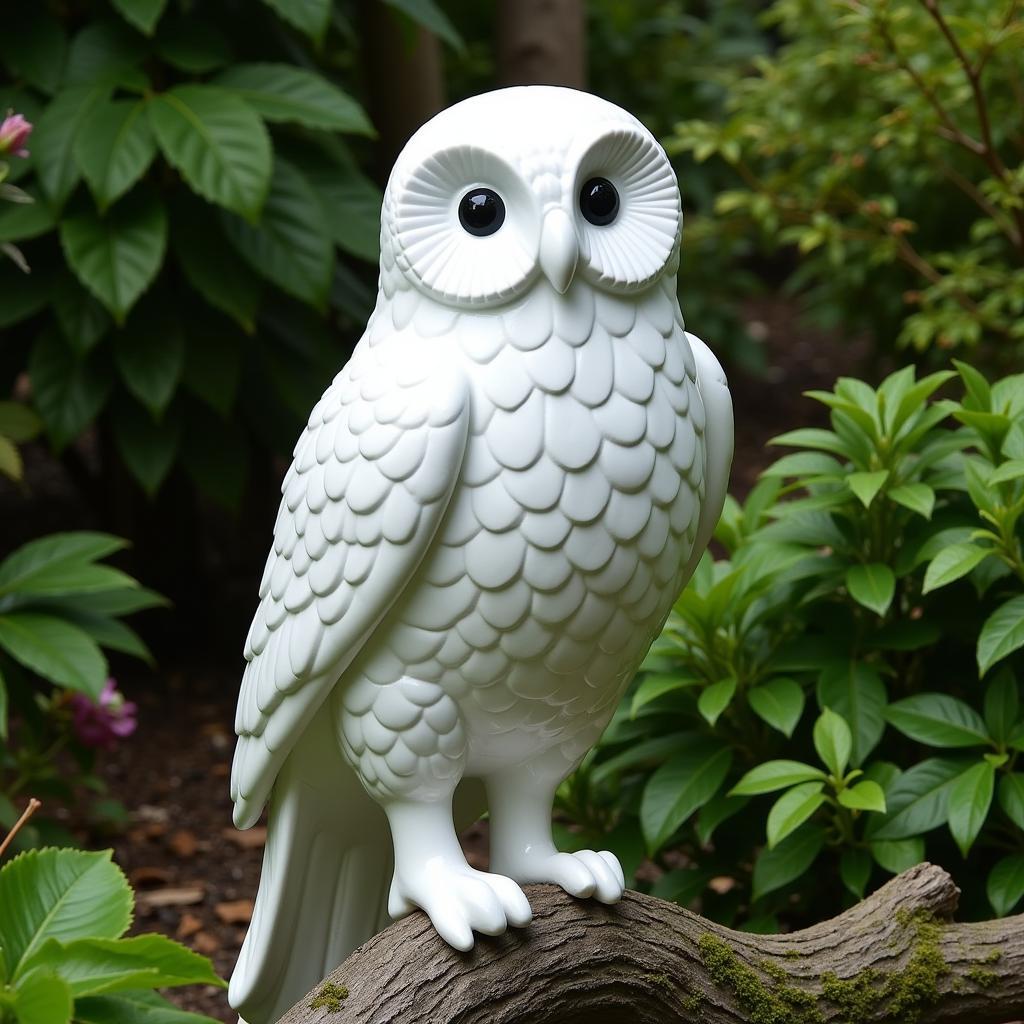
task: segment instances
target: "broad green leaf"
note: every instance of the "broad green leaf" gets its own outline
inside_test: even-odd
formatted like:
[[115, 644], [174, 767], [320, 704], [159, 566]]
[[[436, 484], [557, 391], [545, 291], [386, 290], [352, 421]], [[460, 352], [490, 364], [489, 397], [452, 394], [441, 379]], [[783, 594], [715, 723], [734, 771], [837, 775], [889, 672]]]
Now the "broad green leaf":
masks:
[[89, 601], [89, 608], [92, 613], [103, 615], [126, 615], [143, 610], [160, 607], [168, 607], [169, 601], [161, 595], [144, 587], [105, 592], [92, 595]]
[[705, 741], [696, 744], [678, 754], [659, 768], [649, 779], [644, 789], [640, 809], [640, 822], [649, 853], [655, 853], [686, 820], [718, 791], [728, 772], [732, 759], [731, 749]]
[[463, 40], [442, 8], [433, 0], [383, 0], [390, 6], [403, 13], [415, 22], [445, 41], [457, 51], [461, 52], [464, 48]]
[[115, 995], [83, 998], [75, 1002], [75, 1024], [219, 1024], [214, 1019], [179, 1009], [157, 993], [142, 991], [136, 991]]
[[1013, 672], [1005, 668], [995, 676], [986, 689], [984, 705], [984, 719], [990, 736], [998, 743], [1004, 743], [1009, 740], [1020, 718], [1020, 706], [1018, 684]]
[[216, 77], [214, 84], [237, 94], [267, 121], [298, 123], [308, 128], [371, 135], [373, 129], [364, 111], [355, 100], [321, 75], [306, 69], [287, 64], [254, 63], [234, 65]]
[[848, 849], [843, 851], [840, 861], [840, 877], [847, 890], [858, 899], [862, 899], [871, 876], [872, 868], [871, 855], [864, 849]]
[[838, 476], [844, 471], [841, 463], [828, 454], [814, 451], [805, 451], [783, 456], [762, 472], [761, 477], [802, 477]]
[[[49, 233], [55, 226], [56, 222], [53, 212], [45, 201], [32, 196], [34, 201], [26, 203], [0, 203], [0, 243], [28, 241]], [[23, 269], [18, 273], [25, 276]]]
[[245, 337], [239, 332], [228, 329], [223, 323], [216, 322], [209, 324], [192, 320], [190, 324], [190, 334], [182, 385], [223, 417], [228, 417], [234, 408], [241, 374]]
[[635, 717], [640, 710], [648, 704], [667, 694], [691, 688], [698, 685], [698, 680], [681, 676], [662, 674], [648, 674], [643, 679], [634, 694], [631, 705], [631, 716]]
[[64, 81], [65, 85], [117, 86], [140, 94], [150, 87], [149, 78], [138, 68], [148, 57], [148, 47], [145, 40], [134, 30], [119, 19], [94, 16], [86, 21], [84, 26], [74, 37], [69, 52]]
[[180, 416], [167, 415], [157, 423], [150, 413], [131, 400], [124, 400], [115, 404], [112, 414], [114, 440], [120, 454], [129, 470], [149, 496], [154, 496], [168, 475], [177, 455], [181, 431]]
[[948, 820], [951, 833], [963, 855], [967, 856], [987, 817], [993, 795], [995, 771], [990, 763], [984, 761], [968, 769], [955, 779], [949, 789], [948, 806]]
[[808, 820], [825, 801], [826, 797], [822, 791], [823, 782], [809, 782], [794, 787], [778, 798], [770, 810], [767, 820], [767, 839], [769, 848], [773, 848]]
[[777, 436], [771, 439], [767, 444], [792, 447], [809, 448], [829, 452], [844, 458], [850, 458], [853, 453], [849, 446], [835, 432], [818, 428], [801, 428]]
[[112, 320], [108, 312], [96, 299], [69, 271], [64, 270], [55, 285], [52, 297], [54, 311], [63, 336], [77, 356], [84, 357], [111, 328]]
[[17, 1024], [70, 1024], [73, 1007], [73, 997], [69, 987], [57, 974], [50, 970], [40, 969], [24, 976], [14, 990], [13, 1001], [13, 1010]]
[[29, 970], [41, 967], [58, 973], [69, 985], [75, 998], [141, 989], [151, 989], [193, 984], [206, 984], [226, 988], [225, 983], [215, 974], [208, 959], [162, 935], [149, 934], [126, 939], [79, 938], [65, 943], [51, 938], [25, 960], [24, 969]]
[[780, 842], [775, 848], [762, 850], [754, 866], [752, 895], [755, 900], [790, 883], [808, 871], [823, 847], [825, 840], [825, 830], [818, 825], [807, 824]]
[[185, 355], [185, 344], [181, 326], [172, 312], [160, 306], [148, 309], [141, 307], [115, 339], [114, 352], [116, 365], [129, 392], [146, 407], [154, 418], [162, 416], [175, 392], [183, 371]]
[[918, 836], [938, 826], [947, 820], [949, 790], [953, 782], [965, 769], [962, 761], [940, 758], [931, 758], [917, 764], [903, 773], [886, 792], [888, 810], [884, 819], [874, 817], [868, 825], [869, 838], [873, 840], [898, 840]]
[[990, 740], [984, 721], [978, 713], [963, 701], [946, 694], [926, 693], [907, 698], [889, 705], [885, 713], [886, 719], [897, 729], [905, 735], [920, 742], [939, 747], [966, 747], [989, 744]]
[[863, 780], [848, 788], [843, 789], [838, 795], [838, 802], [849, 809], [886, 813], [886, 803], [883, 790], [876, 782], [869, 780]]
[[273, 9], [286, 21], [318, 43], [323, 38], [329, 22], [331, 7], [331, 0], [263, 0], [267, 5]]
[[895, 591], [895, 575], [890, 567], [881, 563], [852, 565], [846, 572], [845, 581], [850, 595], [860, 604], [880, 616], [884, 616], [891, 604]]
[[969, 364], [961, 360], [954, 359], [953, 363], [962, 379], [968, 394], [976, 407], [983, 411], [991, 410], [991, 391], [988, 381], [979, 371]]
[[655, 897], [677, 903], [679, 906], [687, 907], [703, 892], [708, 882], [714, 875], [713, 870], [700, 868], [679, 868], [665, 873], [652, 885], [651, 894]]
[[146, 35], [152, 35], [160, 19], [167, 4], [167, 0], [111, 0], [112, 4], [124, 18]]
[[862, 503], [865, 508], [869, 507], [888, 478], [889, 470], [878, 470], [876, 471], [864, 471], [851, 473], [847, 478], [847, 483], [850, 489]]
[[324, 230], [318, 198], [301, 173], [279, 157], [275, 161], [273, 179], [259, 226], [255, 228], [238, 218], [224, 217], [224, 226], [228, 238], [240, 256], [262, 276], [295, 297], [319, 309], [325, 308], [332, 278], [334, 259], [332, 242]]
[[226, 90], [212, 86], [191, 84], [178, 86], [153, 98], [149, 105], [149, 118], [161, 149], [169, 162], [179, 170], [191, 188], [201, 196], [254, 222], [259, 218], [270, 185], [272, 158], [270, 139], [260, 118], [245, 102]]
[[161, 265], [166, 245], [167, 224], [165, 210], [155, 196], [144, 192], [134, 192], [113, 207], [103, 217], [93, 212], [80, 213], [61, 222], [61, 243], [71, 268], [79, 279], [108, 309], [118, 323], [123, 323], [128, 312], [152, 282]]
[[893, 874], [899, 874], [924, 861], [925, 855], [925, 842], [920, 836], [899, 840], [875, 840], [870, 843], [871, 853], [877, 863], [885, 870]]
[[87, 531], [52, 534], [24, 544], [0, 563], [0, 595], [24, 590], [36, 593], [53, 592], [51, 586], [43, 585], [44, 580], [51, 581], [62, 573], [86, 563], [93, 562], [126, 547], [128, 542], [109, 534]]
[[853, 767], [860, 767], [881, 739], [885, 726], [886, 690], [876, 669], [862, 662], [844, 660], [833, 662], [822, 671], [817, 684], [817, 697], [820, 708], [830, 707], [850, 725], [852, 736], [851, 763]]
[[773, 760], [764, 763], [747, 772], [730, 791], [730, 796], [752, 796], [771, 792], [809, 781], [825, 781], [826, 775], [820, 769], [800, 762], [789, 760]]
[[988, 482], [990, 486], [1012, 481], [1017, 480], [1024, 477], [1024, 459], [1012, 459], [1003, 463], [996, 468], [988, 478]]
[[23, 463], [17, 447], [6, 437], [0, 432], [0, 473], [15, 481], [20, 481], [23, 476]]
[[700, 713], [710, 725], [714, 726], [720, 716], [730, 704], [735, 694], [737, 684], [734, 678], [730, 677], [721, 680], [705, 688], [701, 693], [698, 699], [698, 709]]
[[88, 634], [63, 619], [41, 613], [16, 611], [0, 615], [0, 646], [18, 662], [48, 680], [98, 698], [108, 674], [107, 663], [99, 647]]
[[76, 611], [67, 613], [70, 620], [81, 628], [103, 648], [131, 655], [153, 666], [154, 660], [151, 653], [138, 635], [118, 620], [80, 609]]
[[[8, 737], [8, 708], [9, 702], [6, 681], [1, 667], [0, 669], [0, 741], [5, 741]], [[4, 973], [0, 970], [0, 977]]]
[[965, 576], [990, 554], [992, 549], [985, 548], [969, 543], [961, 543], [942, 548], [931, 561], [926, 572], [922, 592], [926, 594]]
[[1024, 830], [1024, 773], [1018, 772], [1004, 774], [1001, 778], [998, 789], [998, 800], [1001, 807], [1013, 823], [1019, 828]]
[[328, 230], [336, 244], [347, 252], [369, 262], [376, 263], [379, 258], [379, 248], [382, 196], [379, 188], [356, 168], [331, 168], [329, 175], [323, 175], [319, 172], [309, 178], [321, 203]]
[[935, 491], [925, 483], [919, 482], [914, 482], [898, 486], [888, 491], [888, 498], [926, 519], [930, 519], [934, 508], [935, 500]]
[[19, 402], [9, 401], [0, 401], [0, 434], [16, 443], [23, 443], [37, 436], [41, 427], [41, 422], [36, 414], [27, 406]]
[[995, 664], [1024, 645], [1024, 595], [1019, 595], [1006, 602], [993, 612], [982, 626], [977, 645], [977, 658], [979, 669], [979, 675], [983, 675]]
[[231, 46], [225, 35], [215, 26], [208, 21], [183, 14], [177, 17], [172, 14], [162, 20], [154, 43], [156, 51], [163, 60], [177, 69], [194, 74], [202, 74], [216, 70], [230, 63], [232, 56]]
[[[62, 26], [43, 4], [12, 4], [4, 12], [4, 30], [0, 35], [0, 52], [9, 73], [26, 81], [48, 95], [52, 95], [59, 86], [67, 52], [67, 39]], [[19, 105], [15, 110], [25, 113]]]
[[1024, 896], [1024, 854], [1017, 853], [1007, 856], [1001, 859], [989, 874], [987, 882], [987, 893], [989, 901], [997, 916], [1002, 917], [1010, 913]]
[[702, 845], [706, 845], [720, 824], [741, 811], [749, 802], [749, 798], [732, 796], [720, 792], [711, 798], [700, 810], [696, 828], [698, 838]]
[[74, 157], [92, 192], [101, 213], [134, 185], [147, 170], [156, 152], [156, 145], [146, 115], [145, 103], [140, 100], [117, 100], [96, 105], [85, 116], [73, 144]]
[[778, 677], [749, 690], [747, 697], [750, 706], [759, 717], [773, 728], [790, 738], [802, 715], [805, 703], [804, 691], [793, 679]]
[[71, 849], [47, 849], [24, 852], [0, 869], [0, 932], [4, 937], [5, 958], [12, 975], [17, 978], [21, 964], [52, 938], [66, 942], [81, 938], [118, 938], [130, 925], [132, 910], [132, 893], [122, 872], [111, 860], [111, 851], [94, 853]]
[[835, 778], [841, 778], [846, 771], [852, 750], [852, 734], [849, 726], [843, 717], [826, 707], [822, 711], [813, 729], [813, 738], [815, 749], [823, 762]]

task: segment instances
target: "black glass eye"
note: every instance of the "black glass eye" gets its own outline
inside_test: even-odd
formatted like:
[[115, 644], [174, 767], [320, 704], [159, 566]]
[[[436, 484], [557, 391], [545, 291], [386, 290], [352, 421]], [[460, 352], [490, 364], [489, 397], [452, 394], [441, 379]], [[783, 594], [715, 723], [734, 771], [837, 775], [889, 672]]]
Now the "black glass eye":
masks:
[[588, 180], [582, 187], [579, 200], [581, 212], [587, 221], [598, 226], [605, 226], [615, 221], [619, 208], [619, 196], [613, 184], [603, 177], [595, 177]]
[[505, 205], [500, 196], [491, 189], [480, 187], [468, 192], [461, 200], [458, 211], [460, 223], [467, 232], [475, 236], [482, 237], [495, 233], [502, 225], [505, 218]]

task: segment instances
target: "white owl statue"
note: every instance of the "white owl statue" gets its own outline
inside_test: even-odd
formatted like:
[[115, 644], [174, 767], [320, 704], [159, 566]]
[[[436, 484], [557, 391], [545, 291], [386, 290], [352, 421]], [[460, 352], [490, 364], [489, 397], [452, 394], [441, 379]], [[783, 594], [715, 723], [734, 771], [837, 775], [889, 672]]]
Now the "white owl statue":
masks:
[[[491, 936], [529, 924], [532, 911], [519, 883], [552, 882], [574, 896], [614, 903], [625, 889], [622, 868], [609, 851], [557, 852], [550, 820], [554, 791], [596, 742], [710, 539], [723, 505], [733, 447], [732, 406], [723, 370], [704, 343], [685, 331], [676, 295], [681, 229], [680, 191], [665, 152], [636, 117], [593, 95], [555, 87], [519, 87], [470, 98], [437, 115], [413, 136], [395, 163], [383, 200], [379, 289], [375, 308], [354, 353], [313, 410], [295, 449], [246, 647], [231, 785], [236, 826], [251, 827], [269, 802], [269, 831], [255, 913], [230, 984], [229, 1002], [249, 1024], [272, 1023], [388, 920], [421, 907], [446, 942], [468, 951], [476, 932]], [[452, 798], [463, 778], [482, 779], [490, 816], [491, 872], [470, 868], [458, 841]], [[483, 810], [483, 789], [461, 787], [457, 814], [468, 823]]]

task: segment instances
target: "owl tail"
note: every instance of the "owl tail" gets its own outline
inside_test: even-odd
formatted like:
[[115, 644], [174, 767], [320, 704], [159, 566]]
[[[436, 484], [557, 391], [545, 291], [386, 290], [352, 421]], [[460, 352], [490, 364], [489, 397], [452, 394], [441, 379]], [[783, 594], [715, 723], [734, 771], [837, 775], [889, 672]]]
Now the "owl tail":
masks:
[[273, 1024], [366, 939], [387, 923], [386, 903], [392, 868], [391, 842], [384, 814], [364, 791], [354, 772], [341, 758], [326, 711], [320, 711], [290, 755], [275, 784], [269, 812], [268, 836], [258, 894], [252, 920], [230, 983], [228, 1001], [248, 1024]]

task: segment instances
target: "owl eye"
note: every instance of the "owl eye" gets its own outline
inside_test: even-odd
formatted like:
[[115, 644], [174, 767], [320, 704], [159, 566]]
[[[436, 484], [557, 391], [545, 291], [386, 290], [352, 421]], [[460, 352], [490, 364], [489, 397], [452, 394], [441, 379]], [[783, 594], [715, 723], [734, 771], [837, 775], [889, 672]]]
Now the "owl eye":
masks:
[[501, 197], [491, 189], [481, 187], [472, 190], [465, 195], [460, 202], [458, 212], [461, 225], [469, 234], [479, 237], [489, 236], [498, 231], [505, 219], [505, 205]]
[[593, 177], [586, 181], [581, 190], [579, 200], [581, 212], [588, 222], [597, 226], [604, 226], [614, 222], [619, 210], [619, 199], [618, 192], [610, 181], [602, 177]]

